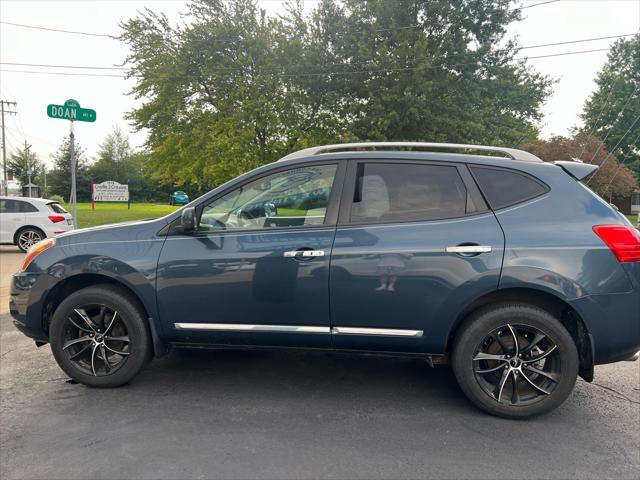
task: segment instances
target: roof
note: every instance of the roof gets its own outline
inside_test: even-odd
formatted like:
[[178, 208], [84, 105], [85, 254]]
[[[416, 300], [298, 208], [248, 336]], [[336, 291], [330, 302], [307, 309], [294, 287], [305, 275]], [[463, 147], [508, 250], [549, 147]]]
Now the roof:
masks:
[[425, 151], [452, 150], [470, 150], [484, 152], [495, 152], [507, 155], [510, 159], [515, 160], [531, 162], [543, 162], [540, 158], [528, 152], [514, 148], [491, 146], [466, 144], [444, 143], [420, 142], [364, 142], [360, 143], [354, 143], [336, 144], [313, 147], [300, 150], [292, 153], [279, 160], [289, 160], [339, 151], [358, 150], [367, 149], [388, 151], [410, 149]]
[[53, 203], [58, 203], [54, 201], [49, 199], [32, 197], [16, 196], [0, 196], [0, 199], [5, 200], [5, 199], [12, 200], [17, 200], [28, 201], [36, 203], [46, 203], [44, 204]]

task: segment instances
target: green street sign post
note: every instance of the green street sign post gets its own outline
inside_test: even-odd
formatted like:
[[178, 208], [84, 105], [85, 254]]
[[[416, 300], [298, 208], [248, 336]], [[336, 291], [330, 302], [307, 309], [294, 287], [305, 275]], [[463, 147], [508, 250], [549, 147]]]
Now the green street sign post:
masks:
[[74, 222], [74, 227], [78, 228], [76, 192], [76, 167], [75, 150], [73, 126], [73, 121], [90, 122], [96, 122], [96, 111], [91, 109], [81, 108], [79, 103], [75, 100], [69, 98], [63, 105], [49, 104], [47, 107], [47, 114], [50, 118], [68, 120], [70, 121], [70, 153], [71, 175], [71, 196], [70, 201], [72, 206]]
[[82, 108], [76, 100], [70, 99], [65, 102], [64, 105], [49, 104], [47, 108], [47, 115], [52, 118], [74, 121], [95, 122], [96, 118], [96, 114], [95, 110]]

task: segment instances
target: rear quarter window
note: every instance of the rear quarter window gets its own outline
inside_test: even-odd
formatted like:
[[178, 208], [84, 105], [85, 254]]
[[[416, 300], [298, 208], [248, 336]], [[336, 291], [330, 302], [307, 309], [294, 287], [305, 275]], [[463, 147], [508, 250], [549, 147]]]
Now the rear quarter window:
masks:
[[500, 168], [470, 166], [470, 169], [487, 201], [493, 210], [499, 209], [514, 205], [537, 197], [549, 191], [548, 186], [530, 175], [512, 170]]
[[58, 203], [52, 203], [48, 204], [49, 207], [53, 212], [61, 214], [67, 213], [67, 211]]

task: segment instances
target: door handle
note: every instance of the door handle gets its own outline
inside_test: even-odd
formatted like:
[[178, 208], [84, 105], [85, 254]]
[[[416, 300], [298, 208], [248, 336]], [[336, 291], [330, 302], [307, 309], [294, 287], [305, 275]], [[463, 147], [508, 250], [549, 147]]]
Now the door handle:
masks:
[[324, 250], [296, 250], [294, 251], [285, 251], [283, 255], [287, 258], [304, 258], [319, 257], [323, 257], [325, 254]]
[[488, 253], [492, 251], [492, 246], [468, 245], [461, 245], [459, 246], [450, 246], [445, 249], [447, 253], [469, 254], [473, 254]]

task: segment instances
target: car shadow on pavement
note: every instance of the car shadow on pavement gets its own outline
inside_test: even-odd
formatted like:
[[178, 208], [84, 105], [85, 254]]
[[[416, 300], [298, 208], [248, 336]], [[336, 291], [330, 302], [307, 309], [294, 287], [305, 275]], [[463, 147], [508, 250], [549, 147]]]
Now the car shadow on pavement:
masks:
[[227, 399], [249, 397], [255, 400], [257, 396], [280, 401], [311, 399], [315, 401], [340, 402], [342, 410], [351, 406], [358, 408], [362, 406], [361, 399], [366, 396], [368, 404], [384, 406], [402, 399], [403, 409], [423, 408], [427, 405], [444, 404], [449, 408], [473, 409], [463, 396], [457, 385], [451, 369], [445, 365], [432, 368], [421, 358], [367, 355], [327, 352], [284, 350], [214, 350], [184, 349], [175, 349], [166, 357], [152, 363], [131, 384], [135, 389], [148, 388], [155, 389], [162, 385], [182, 394], [210, 394], [213, 398], [221, 396]]

